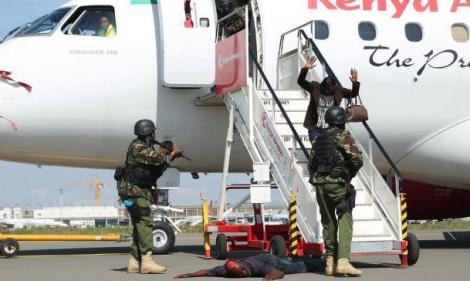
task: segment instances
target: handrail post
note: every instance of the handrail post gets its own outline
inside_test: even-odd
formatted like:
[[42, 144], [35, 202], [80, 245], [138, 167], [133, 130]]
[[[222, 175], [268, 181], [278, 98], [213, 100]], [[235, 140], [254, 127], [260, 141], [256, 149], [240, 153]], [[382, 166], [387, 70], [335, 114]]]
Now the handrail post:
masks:
[[[369, 151], [369, 163], [372, 167], [374, 165], [373, 158], [373, 146], [372, 139], [369, 135], [369, 143], [368, 147]], [[374, 191], [374, 174], [372, 169], [371, 168], [370, 175], [371, 190]]]
[[248, 87], [248, 94], [249, 104], [248, 102], [249, 110], [249, 135], [250, 143], [253, 143], [254, 141], [254, 105], [253, 88], [250, 82], [250, 84]]

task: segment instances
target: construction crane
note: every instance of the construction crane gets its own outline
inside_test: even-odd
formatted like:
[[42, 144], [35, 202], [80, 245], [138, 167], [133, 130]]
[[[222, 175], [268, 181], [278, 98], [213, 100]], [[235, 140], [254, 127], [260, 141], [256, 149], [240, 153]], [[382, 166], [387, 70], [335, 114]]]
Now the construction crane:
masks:
[[74, 185], [78, 186], [82, 186], [90, 187], [94, 188], [94, 206], [96, 207], [100, 206], [101, 192], [101, 190], [105, 187], [105, 183], [100, 181], [100, 180], [99, 176], [96, 176], [96, 180], [93, 182], [79, 182]]

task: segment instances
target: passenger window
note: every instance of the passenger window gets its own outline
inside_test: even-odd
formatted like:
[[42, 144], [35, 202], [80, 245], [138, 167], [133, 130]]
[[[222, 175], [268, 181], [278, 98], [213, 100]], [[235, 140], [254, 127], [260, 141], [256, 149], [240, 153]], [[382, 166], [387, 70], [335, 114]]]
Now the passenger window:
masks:
[[113, 37], [117, 34], [117, 26], [116, 24], [114, 8], [110, 6], [89, 6], [79, 8], [62, 27], [62, 31], [66, 34], [86, 36]]
[[358, 29], [359, 35], [361, 39], [367, 41], [371, 41], [375, 39], [376, 37], [376, 29], [375, 25], [371, 22], [361, 22], [360, 24], [359, 22]]
[[420, 25], [416, 23], [409, 23], [405, 25], [405, 33], [408, 40], [412, 42], [418, 42], [422, 40], [423, 36], [423, 31], [421, 25]]
[[315, 39], [324, 40], [328, 38], [329, 36], [329, 27], [327, 23], [327, 22], [320, 20], [316, 20], [315, 22], [314, 20], [315, 28]]
[[469, 39], [469, 32], [467, 26], [464, 24], [459, 23], [457, 24], [452, 25], [452, 35], [453, 39], [457, 42], [463, 43], [468, 41]]

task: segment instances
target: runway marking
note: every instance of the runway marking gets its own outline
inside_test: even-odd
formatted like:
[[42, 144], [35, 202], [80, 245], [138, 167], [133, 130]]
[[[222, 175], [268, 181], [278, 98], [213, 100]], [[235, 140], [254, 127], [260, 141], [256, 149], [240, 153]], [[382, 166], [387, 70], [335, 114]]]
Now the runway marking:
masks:
[[447, 233], [453, 240], [457, 240], [453, 234], [451, 233], [453, 232], [447, 232]]

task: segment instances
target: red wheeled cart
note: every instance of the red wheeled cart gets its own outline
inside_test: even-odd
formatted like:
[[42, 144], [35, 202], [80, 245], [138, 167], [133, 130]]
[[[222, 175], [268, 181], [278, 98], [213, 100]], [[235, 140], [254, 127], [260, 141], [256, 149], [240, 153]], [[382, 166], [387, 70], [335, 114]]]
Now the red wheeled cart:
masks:
[[[285, 256], [290, 254], [289, 231], [289, 224], [273, 225], [265, 225], [263, 217], [261, 204], [253, 204], [254, 216], [254, 224], [229, 224], [223, 220], [213, 223], [204, 225], [204, 231], [206, 236], [217, 233], [215, 247], [215, 253], [214, 258], [222, 260], [227, 258], [228, 252], [235, 251], [242, 251], [247, 250], [254, 251], [258, 250], [272, 253], [279, 256]], [[323, 243], [305, 243], [301, 238], [297, 247], [297, 255], [301, 256], [306, 255], [310, 255], [320, 257], [323, 252]], [[235, 190], [249, 189], [251, 185], [234, 185], [226, 187], [226, 190], [237, 189]], [[206, 252], [206, 257], [209, 258], [210, 252]], [[278, 187], [272, 186], [273, 190]]]

